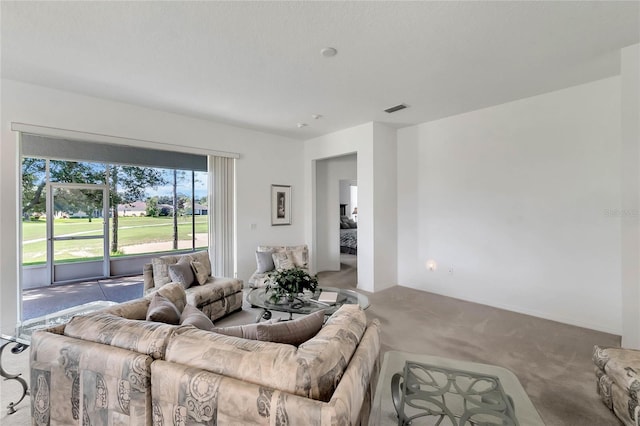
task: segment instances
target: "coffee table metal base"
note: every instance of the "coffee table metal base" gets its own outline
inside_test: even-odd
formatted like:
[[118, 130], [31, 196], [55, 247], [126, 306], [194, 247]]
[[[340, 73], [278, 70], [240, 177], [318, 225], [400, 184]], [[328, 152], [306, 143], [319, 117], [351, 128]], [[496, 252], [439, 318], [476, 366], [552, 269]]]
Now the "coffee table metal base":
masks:
[[[428, 355], [396, 351], [387, 351], [382, 358], [382, 362], [369, 421], [369, 426], [382, 426], [403, 424], [397, 413], [396, 408], [401, 402], [402, 396], [400, 390], [403, 385], [402, 378], [407, 361], [416, 364], [426, 365], [446, 372], [439, 373], [445, 379], [439, 383], [449, 383], [449, 394], [443, 404], [441, 397], [442, 390], [429, 389], [425, 387], [421, 390], [433, 392], [429, 397], [443, 405], [452, 413], [456, 422], [452, 422], [450, 418], [430, 415], [409, 419], [413, 426], [425, 425], [432, 426], [463, 425], [467, 426], [477, 424], [469, 421], [465, 423], [461, 422], [465, 406], [474, 408], [469, 402], [495, 405], [500, 397], [496, 392], [485, 392], [484, 399], [480, 392], [474, 390], [480, 383], [471, 388], [473, 392], [468, 392], [469, 385], [474, 379], [470, 377], [469, 373], [487, 378], [497, 378], [502, 391], [511, 405], [517, 423], [503, 423], [531, 426], [544, 426], [545, 424], [517, 378], [512, 372], [502, 367]], [[414, 398], [413, 402], [422, 408], [429, 407], [435, 412], [438, 405], [434, 403], [430, 406]], [[405, 404], [404, 414], [408, 418], [418, 413], [415, 409]], [[431, 380], [424, 370], [414, 370], [423, 382]], [[487, 390], [497, 385], [488, 380], [478, 390]], [[478, 417], [469, 417], [473, 421], [477, 421]], [[431, 374], [437, 377], [437, 373], [431, 372]], [[457, 385], [453, 385], [455, 377]], [[396, 400], [394, 406], [394, 392]], [[496, 424], [503, 424], [499, 420]]]
[[459, 426], [474, 425], [489, 425], [518, 426], [512, 399], [504, 392], [499, 378], [495, 376], [407, 361], [402, 373], [393, 374], [391, 385], [392, 400], [398, 416], [398, 425], [409, 425], [418, 418], [434, 415], [436, 424], [447, 424]]

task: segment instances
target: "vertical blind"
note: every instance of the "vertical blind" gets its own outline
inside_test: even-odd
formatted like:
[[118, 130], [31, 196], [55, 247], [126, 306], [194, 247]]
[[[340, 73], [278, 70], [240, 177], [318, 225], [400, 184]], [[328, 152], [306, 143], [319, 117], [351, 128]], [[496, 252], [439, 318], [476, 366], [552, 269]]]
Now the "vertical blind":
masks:
[[234, 212], [235, 206], [235, 159], [231, 158], [215, 156], [209, 156], [209, 189], [213, 192], [210, 197], [213, 201], [213, 234], [211, 239], [213, 252], [212, 266], [213, 272], [216, 276], [235, 277], [235, 216]]

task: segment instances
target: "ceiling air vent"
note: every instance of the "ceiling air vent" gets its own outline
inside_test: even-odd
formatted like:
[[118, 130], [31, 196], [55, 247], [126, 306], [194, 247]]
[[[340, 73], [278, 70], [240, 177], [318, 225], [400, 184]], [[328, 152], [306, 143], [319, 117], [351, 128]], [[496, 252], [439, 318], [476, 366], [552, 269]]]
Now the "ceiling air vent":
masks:
[[384, 110], [384, 111], [388, 113], [392, 113], [403, 109], [407, 108], [407, 105], [403, 104], [398, 104], [400, 105], [393, 106]]

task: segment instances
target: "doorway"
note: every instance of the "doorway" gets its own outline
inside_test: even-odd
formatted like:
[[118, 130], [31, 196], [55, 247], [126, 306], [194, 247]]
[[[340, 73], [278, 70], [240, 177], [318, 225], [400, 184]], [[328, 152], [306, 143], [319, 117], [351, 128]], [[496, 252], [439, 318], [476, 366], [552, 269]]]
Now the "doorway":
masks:
[[47, 221], [47, 269], [51, 284], [58, 284], [84, 280], [104, 278], [110, 276], [108, 252], [109, 246], [108, 222], [109, 202], [107, 184], [50, 183], [49, 187], [48, 206], [47, 210], [50, 216]]

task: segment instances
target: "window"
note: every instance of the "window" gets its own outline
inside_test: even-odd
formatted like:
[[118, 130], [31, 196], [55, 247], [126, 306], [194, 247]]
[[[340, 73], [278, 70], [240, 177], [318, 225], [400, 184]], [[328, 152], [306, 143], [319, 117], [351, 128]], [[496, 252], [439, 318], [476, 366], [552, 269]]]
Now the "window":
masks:
[[[99, 229], [104, 219], [101, 207], [102, 198], [93, 191], [84, 187], [67, 189], [64, 184], [93, 184], [107, 186], [109, 197], [108, 211], [109, 231], [109, 258], [176, 250], [207, 248], [209, 237], [207, 187], [207, 172], [183, 169], [175, 169], [95, 162], [60, 160], [32, 157], [22, 157], [23, 266], [44, 264], [47, 260], [47, 184], [55, 184], [53, 208], [49, 215], [55, 223], [55, 237], [89, 234]], [[55, 261], [85, 260], [97, 257], [89, 240], [71, 239], [56, 245], [65, 251], [56, 252]]]

